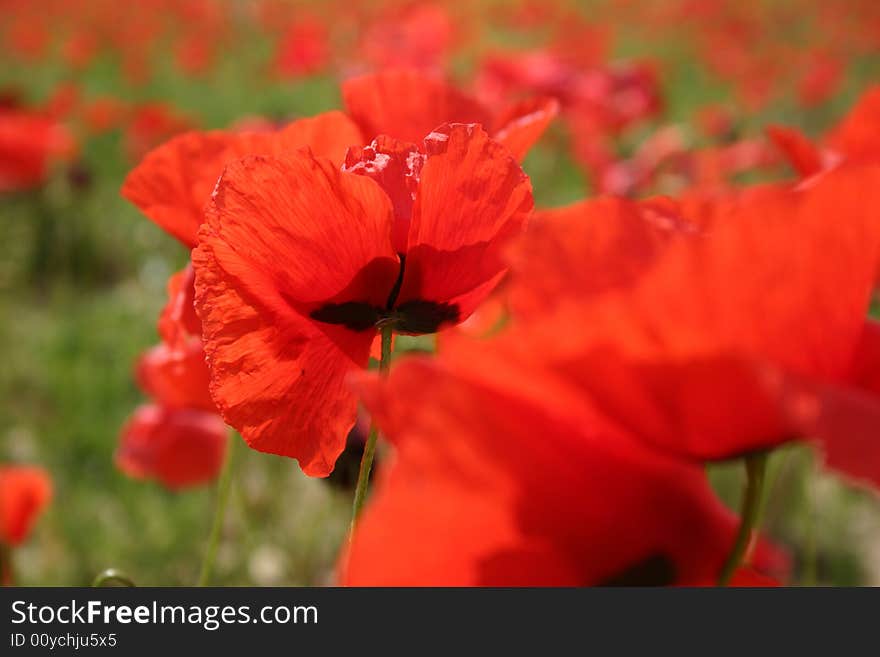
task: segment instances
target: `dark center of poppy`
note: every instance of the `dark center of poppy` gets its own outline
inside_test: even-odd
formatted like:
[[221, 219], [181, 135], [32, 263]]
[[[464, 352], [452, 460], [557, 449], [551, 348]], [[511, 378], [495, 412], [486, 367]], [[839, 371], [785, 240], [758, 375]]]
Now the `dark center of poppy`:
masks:
[[420, 299], [412, 299], [395, 307], [403, 281], [406, 257], [401, 254], [398, 276], [392, 288], [384, 309], [366, 302], [353, 301], [325, 304], [310, 313], [311, 318], [324, 323], [339, 325], [357, 332], [374, 329], [378, 326], [391, 324], [395, 332], [407, 334], [419, 334], [434, 333], [444, 324], [454, 323], [459, 320], [460, 312], [457, 305]]

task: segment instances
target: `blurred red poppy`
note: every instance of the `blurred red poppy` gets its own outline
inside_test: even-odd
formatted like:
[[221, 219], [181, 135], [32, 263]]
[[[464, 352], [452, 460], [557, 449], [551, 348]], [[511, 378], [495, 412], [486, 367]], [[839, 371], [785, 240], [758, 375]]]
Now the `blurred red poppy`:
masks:
[[[121, 470], [131, 476], [156, 479], [171, 489], [204, 483], [219, 475], [225, 451], [225, 425], [219, 417], [209, 391], [209, 375], [201, 339], [201, 327], [194, 309], [194, 274], [190, 265], [174, 275], [168, 281], [168, 301], [161, 314], [158, 327], [162, 342], [145, 352], [138, 360], [135, 371], [138, 385], [152, 400], [152, 405], [141, 406], [127, 422], [122, 431], [116, 459]], [[180, 457], [175, 459], [173, 451], [179, 449]]]
[[844, 62], [830, 53], [818, 51], [808, 55], [804, 73], [798, 83], [797, 94], [799, 102], [806, 107], [814, 107], [826, 102], [837, 93], [844, 79], [846, 71]]
[[585, 68], [571, 61], [563, 54], [540, 50], [490, 56], [485, 59], [478, 75], [478, 84], [482, 95], [499, 103], [504, 98], [520, 96], [525, 93], [555, 98], [559, 102], [566, 120], [574, 131], [593, 130], [608, 134], [616, 134], [639, 121], [658, 114], [662, 108], [659, 80], [655, 66], [648, 62], [626, 62]]
[[126, 107], [122, 101], [109, 96], [102, 96], [95, 99], [85, 105], [82, 110], [82, 117], [86, 127], [92, 134], [101, 134], [118, 127], [125, 120]]
[[25, 190], [37, 187], [45, 182], [53, 163], [68, 160], [75, 154], [76, 146], [74, 139], [64, 126], [42, 113], [10, 108], [0, 110], [0, 193]]
[[214, 413], [188, 408], [174, 408], [155, 405], [143, 405], [138, 408], [123, 427], [119, 446], [115, 456], [118, 467], [129, 476], [137, 478], [154, 479], [171, 489], [178, 489], [210, 482], [217, 476], [222, 466], [226, 450], [226, 428], [222, 420]]
[[[549, 373], [521, 364], [494, 350], [491, 342], [459, 341], [437, 359], [412, 358], [397, 364], [385, 382], [369, 376], [361, 384], [365, 404], [397, 449], [390, 469], [382, 472], [378, 486], [354, 534], [349, 553], [343, 557], [342, 584], [362, 586], [475, 586], [714, 585], [732, 543], [737, 519], [714, 496], [700, 467], [657, 454], [603, 424], [577, 395]], [[784, 558], [763, 543], [755, 556], [760, 565], [784, 566]], [[737, 583], [755, 583], [745, 573]]]
[[[193, 258], [196, 280], [196, 307], [203, 323], [205, 347], [211, 371], [213, 397], [224, 417], [255, 449], [295, 457], [308, 475], [326, 476], [332, 469], [355, 419], [356, 397], [345, 383], [350, 372], [366, 367], [378, 323], [391, 324], [397, 333], [431, 333], [464, 320], [506, 273], [500, 252], [505, 241], [521, 229], [533, 205], [529, 181], [509, 153], [476, 125], [443, 125], [425, 139], [423, 152], [410, 145], [406, 161], [419, 161], [418, 167], [396, 169], [396, 184], [377, 185], [372, 179], [392, 157], [376, 150], [366, 176], [339, 171], [333, 163], [304, 150], [284, 158], [249, 157], [227, 167], [217, 186]], [[406, 241], [392, 242], [392, 230], [399, 237], [403, 221], [407, 222]], [[416, 190], [408, 197], [406, 174]], [[401, 209], [411, 202], [410, 215]]]
[[5, 464], [0, 467], [0, 543], [9, 546], [17, 546], [26, 539], [34, 523], [49, 502], [52, 496], [52, 487], [51, 480], [47, 472], [40, 467]]
[[278, 43], [274, 61], [274, 68], [276, 73], [284, 77], [293, 77], [317, 73], [327, 66], [330, 56], [328, 27], [316, 19], [301, 19], [290, 25], [280, 38]]
[[[358, 58], [366, 61], [378, 70], [404, 66], [426, 71], [436, 71], [442, 68], [451, 48], [455, 33], [454, 22], [447, 9], [438, 4], [422, 3], [404, 3], [402, 7], [396, 7], [392, 3], [379, 18], [365, 29], [359, 43]], [[464, 120], [456, 117], [449, 117], [428, 129], [447, 121]]]
[[[880, 176], [879, 167], [841, 167], [794, 189], [786, 185], [761, 187], [731, 198], [707, 200], [681, 210], [700, 213], [709, 230], [675, 237], [640, 277], [627, 276], [633, 257], [608, 255], [605, 261], [635, 283], [597, 294], [573, 292], [547, 301], [541, 314], [520, 313], [519, 324], [543, 345], [539, 357], [552, 361], [625, 430], [669, 452], [694, 459], [722, 459], [773, 446], [797, 437], [820, 438], [833, 466], [861, 455], [859, 471], [849, 473], [880, 483], [880, 442], [875, 436], [880, 402], [868, 381], [875, 380], [877, 360], [864, 357], [877, 352], [878, 331], [866, 316], [880, 257], [880, 228], [874, 212]], [[559, 248], [539, 264], [549, 271], [572, 272], [584, 259], [577, 248]], [[528, 270], [513, 279], [511, 288], [531, 289], [534, 284]], [[629, 241], [610, 245], [630, 252]], [[574, 277], [573, 284], [583, 287], [582, 279]]]

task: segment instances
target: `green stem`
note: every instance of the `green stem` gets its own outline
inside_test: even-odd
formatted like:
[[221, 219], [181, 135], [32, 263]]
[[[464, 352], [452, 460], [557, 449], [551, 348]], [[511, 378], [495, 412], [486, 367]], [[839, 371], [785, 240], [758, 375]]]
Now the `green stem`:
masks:
[[234, 457], [238, 440], [236, 434], [230, 430], [227, 454], [217, 487], [217, 503], [207, 549], [204, 557], [198, 582], [198, 586], [208, 586], [214, 563], [231, 490], [233, 465]]
[[745, 461], [747, 477], [746, 488], [742, 504], [740, 522], [733, 548], [723, 566], [718, 581], [719, 587], [728, 585], [736, 570], [741, 564], [750, 544], [753, 530], [758, 527], [767, 465], [768, 453], [762, 452], [746, 456]]
[[[378, 438], [378, 428], [374, 419], [371, 419], [371, 425], [361, 461], [355, 492], [350, 530], [350, 537], [352, 535], [367, 495], [371, 470]], [[381, 357], [379, 366], [380, 376], [386, 376], [390, 365], [392, 346], [392, 325], [385, 325], [380, 328], [381, 342]]]

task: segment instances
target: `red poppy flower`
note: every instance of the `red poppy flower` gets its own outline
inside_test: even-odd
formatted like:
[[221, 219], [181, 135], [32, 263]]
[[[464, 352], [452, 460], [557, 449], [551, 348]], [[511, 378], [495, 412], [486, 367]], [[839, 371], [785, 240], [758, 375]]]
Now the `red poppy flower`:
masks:
[[843, 61], [831, 54], [819, 51], [812, 54], [805, 63], [805, 71], [798, 83], [797, 94], [799, 102], [805, 107], [814, 107], [826, 102], [837, 93], [845, 77], [846, 69]]
[[172, 489], [203, 483], [215, 477], [221, 468], [225, 451], [225, 425], [219, 417], [209, 392], [209, 375], [201, 339], [201, 325], [193, 309], [194, 291], [192, 266], [170, 277], [168, 287], [169, 299], [159, 319], [159, 332], [164, 341], [142, 355], [136, 366], [136, 376], [139, 386], [155, 403], [139, 408], [123, 427], [116, 463], [126, 474], [141, 478], [155, 478]]
[[552, 312], [566, 301], [581, 302], [600, 294], [635, 282], [676, 237], [695, 233], [701, 228], [683, 215], [680, 205], [671, 199], [659, 198], [638, 202], [620, 198], [607, 197], [579, 202], [558, 209], [537, 211], [524, 237], [510, 246], [508, 258], [518, 278], [526, 283], [510, 287], [507, 292], [510, 308], [517, 316], [538, 317]]
[[[398, 176], [396, 186], [377, 184], [367, 176], [339, 171], [332, 163], [303, 150], [286, 158], [250, 157], [227, 167], [215, 190], [193, 259], [196, 276], [196, 308], [202, 320], [204, 342], [212, 377], [212, 395], [225, 420], [239, 431], [254, 449], [295, 457], [308, 475], [325, 476], [331, 471], [355, 419], [356, 397], [345, 384], [350, 372], [366, 367], [377, 323], [391, 323], [398, 333], [429, 333], [464, 320], [497, 283], [506, 270], [500, 255], [501, 244], [522, 227], [533, 204], [529, 182], [516, 162], [478, 126], [457, 124], [441, 127], [425, 139], [425, 151], [408, 152], [420, 162], [408, 181], [415, 185], [405, 242], [392, 243], [392, 229], [399, 237], [406, 199], [394, 193], [409, 184]], [[374, 164], [394, 159], [377, 151]]]
[[84, 69], [92, 63], [98, 50], [99, 45], [98, 38], [95, 33], [83, 26], [67, 36], [61, 47], [64, 61], [73, 69], [79, 71]]
[[217, 52], [217, 42], [216, 35], [212, 34], [207, 30], [203, 30], [181, 35], [174, 47], [175, 63], [182, 72], [194, 76], [202, 75], [208, 72], [214, 63]]
[[544, 51], [530, 51], [521, 53], [491, 56], [484, 61], [477, 81], [484, 95], [497, 99], [520, 95], [524, 92], [549, 96], [558, 100], [566, 119], [575, 131], [595, 131], [605, 134], [616, 134], [641, 120], [658, 114], [663, 109], [659, 81], [654, 65], [646, 62], [634, 62], [584, 68], [571, 62], [564, 54]]
[[538, 140], [558, 111], [558, 103], [552, 98], [539, 98], [514, 104], [497, 113], [492, 112], [477, 101], [442, 81], [411, 70], [391, 70], [349, 79], [342, 86], [343, 99], [348, 112], [361, 128], [365, 137], [369, 139], [378, 135], [388, 135], [404, 142], [417, 142], [441, 124], [454, 122], [482, 124], [495, 140], [505, 145], [520, 162], [534, 143]]
[[[877, 332], [866, 316], [880, 257], [880, 226], [875, 217], [880, 167], [843, 167], [815, 178], [798, 188], [766, 186], [732, 199], [718, 200], [708, 232], [675, 238], [634, 283], [597, 295], [570, 293], [553, 310], [545, 307], [541, 317], [520, 313], [519, 325], [542, 337], [541, 357], [552, 360], [594, 400], [598, 407], [632, 433], [668, 451], [698, 459], [721, 459], [772, 446], [797, 437], [819, 437], [830, 454], [853, 457], [857, 446], [863, 462], [859, 474], [880, 483], [880, 442], [874, 437], [880, 400], [870, 383], [878, 360], [864, 356], [877, 353]], [[579, 250], [560, 248], [541, 263], [549, 271], [568, 272], [584, 259]], [[528, 268], [523, 276], [514, 276], [512, 288], [533, 286]], [[619, 259], [622, 279], [633, 259]], [[612, 267], [618, 258], [608, 255], [606, 262]], [[712, 201], [705, 202], [704, 211], [711, 212]]]
[[442, 69], [455, 35], [454, 23], [446, 8], [431, 3], [419, 3], [387, 8], [383, 15], [364, 30], [359, 45], [359, 58], [366, 61], [378, 70], [404, 66], [426, 71]]
[[[715, 583], [733, 541], [737, 520], [714, 496], [700, 467], [662, 456], [603, 425], [572, 390], [541, 369], [524, 366], [493, 350], [491, 341], [460, 341], [436, 359], [408, 359], [396, 365], [386, 383], [371, 376], [362, 383], [364, 401], [396, 448], [393, 464], [383, 475], [355, 531], [349, 553], [343, 557], [342, 584], [362, 586], [707, 585]], [[772, 549], [762, 545], [756, 556], [761, 565], [780, 562]]]
[[192, 408], [217, 412], [208, 392], [209, 376], [201, 340], [201, 324], [194, 310], [194, 272], [190, 264], [185, 269], [171, 276], [168, 283], [168, 300], [159, 318], [158, 329], [162, 342], [142, 355], [136, 367], [136, 377], [142, 390], [164, 406], [179, 408]]
[[170, 408], [154, 405], [145, 405], [138, 408], [122, 429], [120, 444], [116, 453], [116, 463], [121, 470], [131, 477], [155, 479], [172, 490], [202, 484], [213, 480], [218, 474], [222, 466], [226, 450], [226, 429], [222, 420], [214, 413], [185, 408]]
[[69, 159], [75, 152], [76, 146], [72, 136], [62, 125], [40, 113], [14, 109], [1, 109], [0, 114], [0, 193], [30, 189], [39, 186], [46, 180], [52, 163]]
[[291, 77], [313, 74], [321, 71], [327, 65], [329, 58], [329, 36], [327, 26], [315, 19], [301, 19], [295, 23], [290, 25], [280, 38], [274, 60], [274, 69], [280, 76]]
[[15, 546], [23, 542], [29, 533], [36, 519], [49, 502], [52, 496], [51, 480], [46, 471], [39, 467], [4, 465], [0, 467], [0, 543], [10, 546]]
[[276, 132], [254, 132], [232, 133], [223, 131], [189, 132], [173, 139], [155, 149], [128, 175], [122, 189], [123, 196], [140, 208], [148, 217], [189, 247], [196, 246], [198, 226], [203, 222], [203, 211], [225, 164], [249, 154], [278, 155], [307, 146], [317, 154], [341, 163], [347, 147], [361, 143], [361, 136], [356, 126], [340, 112], [329, 112], [312, 118], [299, 120]]

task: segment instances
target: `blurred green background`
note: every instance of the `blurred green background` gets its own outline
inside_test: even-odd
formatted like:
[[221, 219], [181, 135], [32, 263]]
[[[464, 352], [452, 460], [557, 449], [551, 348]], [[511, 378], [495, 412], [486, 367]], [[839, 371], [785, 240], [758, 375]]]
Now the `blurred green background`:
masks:
[[[155, 326], [169, 275], [186, 263], [186, 251], [119, 196], [121, 182], [130, 167], [123, 154], [119, 130], [84, 140], [80, 158], [92, 184], [79, 189], [62, 170], [39, 192], [0, 197], [0, 460], [41, 464], [52, 473], [56, 497], [31, 538], [16, 554], [17, 581], [25, 585], [87, 585], [100, 570], [116, 566], [142, 585], [194, 584], [211, 527], [215, 490], [211, 487], [172, 494], [157, 484], [129, 479], [116, 469], [112, 459], [122, 421], [144, 399], [132, 379], [132, 364], [139, 353], [157, 341]], [[303, 477], [293, 461], [253, 452], [239, 443], [233, 494], [219, 550], [213, 583], [235, 585], [328, 584], [349, 519], [351, 494]], [[269, 57], [268, 47], [256, 32], [201, 78], [184, 77], [169, 61], [158, 61], [158, 71], [145, 86], [128, 83], [113, 58], [101, 58], [74, 77], [55, 61], [0, 67], [0, 88], [18, 88], [35, 104], [48, 97], [59, 82], [75, 81], [85, 96], [112, 95], [129, 101], [166, 100], [207, 128], [224, 127], [246, 114], [288, 119], [340, 107], [337, 79], [329, 75], [284, 82], [253, 74]], [[876, 497], [842, 485], [837, 479], [817, 473], [807, 449], [786, 449], [773, 456], [764, 525], [771, 537], [792, 549], [796, 583], [880, 584], [880, 506]], [[663, 63], [663, 87], [668, 105], [666, 120], [688, 122], [696, 109], [710, 103], [734, 102], [729, 89], [706, 72], [686, 41], [646, 44], [638, 35], [621, 32], [614, 53], [619, 58], [649, 55]], [[816, 134], [847, 110], [865, 84], [880, 72], [877, 62], [861, 62], [833, 101], [808, 112], [784, 101], [749, 117], [739, 126], [744, 134], [757, 134], [768, 122], [785, 122]], [[540, 206], [560, 205], [589, 193], [578, 169], [555, 147], [563, 129], [558, 126], [525, 162]], [[725, 499], [737, 506], [742, 482], [739, 465], [714, 467], [712, 477]], [[454, 70], [465, 75], [471, 63], [465, 55], [454, 62]], [[500, 30], [490, 36], [502, 47], [507, 37]]]

